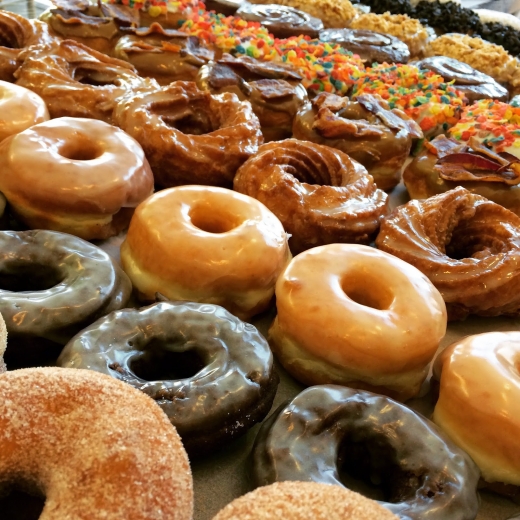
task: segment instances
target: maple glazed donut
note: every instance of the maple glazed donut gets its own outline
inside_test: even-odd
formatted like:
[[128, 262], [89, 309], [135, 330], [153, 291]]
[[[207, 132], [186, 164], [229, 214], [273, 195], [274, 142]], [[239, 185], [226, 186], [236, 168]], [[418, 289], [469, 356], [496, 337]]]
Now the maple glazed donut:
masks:
[[213, 95], [198, 89], [195, 83], [178, 81], [153, 92], [139, 94], [125, 98], [119, 102], [114, 112], [114, 123], [135, 138], [142, 146], [153, 170], [156, 184], [167, 187], [189, 184], [198, 184], [212, 186], [231, 187], [237, 169], [256, 151], [263, 140], [258, 119], [254, 114], [249, 103], [239, 101], [236, 95], [228, 93]]
[[273, 351], [287, 371], [297, 379], [309, 385], [331, 383], [371, 390], [405, 400], [417, 395], [428, 371], [428, 367], [446, 331], [446, 308], [441, 296], [429, 280], [418, 270], [397, 258], [367, 246], [347, 244], [331, 244], [307, 251], [295, 257], [279, 278], [276, 285], [277, 315], [269, 331], [269, 340]]
[[387, 195], [375, 186], [373, 180], [364, 167], [339, 150], [306, 141], [288, 139], [284, 141], [265, 144], [238, 171], [234, 181], [234, 189], [257, 199], [268, 207], [281, 221], [286, 231], [291, 235], [290, 246], [294, 254], [309, 248], [329, 243], [342, 242], [369, 243], [378, 230], [380, 221], [387, 210]]
[[0, 175], [0, 190], [6, 197], [14, 214], [29, 227], [47, 229], [71, 233], [87, 240], [104, 239], [117, 234], [127, 227], [135, 207], [153, 193], [153, 175], [141, 148], [136, 141], [121, 130], [101, 121], [78, 118], [58, 118], [32, 127], [0, 143], [0, 159], [3, 166]]
[[[253, 478], [256, 485], [263, 486], [279, 481], [307, 481], [339, 486], [343, 486], [340, 475], [340, 470], [366, 482], [379, 482], [378, 487], [384, 492], [384, 500], [380, 504], [403, 520], [475, 520], [479, 504], [477, 489], [479, 473], [474, 461], [431, 422], [407, 407], [384, 396], [334, 385], [309, 387], [273, 413], [261, 427], [253, 448]], [[380, 519], [379, 514], [369, 518]]]
[[0, 376], [0, 495], [9, 494], [12, 489], [23, 489], [45, 501], [39, 520], [63, 520], [67, 519], [90, 520], [122, 519], [131, 520], [191, 520], [193, 513], [193, 482], [188, 459], [178, 435], [162, 411], [149, 397], [121, 382], [93, 371], [56, 368], [36, 368], [6, 372]]
[[34, 125], [49, 120], [49, 114], [45, 103], [41, 97], [25, 88], [0, 80], [0, 142], [12, 135], [21, 132]]
[[279, 220], [264, 205], [252, 198], [226, 189], [204, 186], [183, 186], [158, 192], [141, 204], [132, 218], [126, 239], [121, 247], [121, 262], [143, 300], [154, 301], [157, 291], [171, 300], [183, 300], [221, 305], [240, 318], [246, 319], [266, 309], [273, 295], [276, 280], [290, 258], [286, 234]]
[[271, 407], [279, 383], [273, 364], [273, 357], [267, 342], [254, 326], [243, 322], [219, 306], [186, 302], [162, 302], [139, 310], [129, 309], [115, 312], [97, 321], [74, 337], [65, 347], [58, 360], [58, 365], [67, 368], [85, 368], [108, 374], [141, 390], [154, 399], [163, 410], [176, 428], [190, 456], [197, 457], [214, 451], [230, 440], [243, 434], [256, 423], [264, 419]]

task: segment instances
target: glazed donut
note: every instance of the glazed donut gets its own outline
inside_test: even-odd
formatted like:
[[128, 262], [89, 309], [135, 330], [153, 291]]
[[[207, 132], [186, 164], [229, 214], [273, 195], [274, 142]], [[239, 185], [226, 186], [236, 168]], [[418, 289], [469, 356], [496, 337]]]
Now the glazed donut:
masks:
[[46, 24], [35, 20], [29, 20], [16, 13], [0, 10], [0, 80], [10, 82], [15, 82], [14, 72], [18, 69], [19, 65], [17, 59], [22, 50], [32, 45], [44, 43], [48, 43], [53, 39], [50, 35]]
[[373, 177], [378, 188], [389, 191], [400, 182], [401, 170], [409, 156], [413, 139], [420, 139], [424, 136], [418, 124], [400, 110], [390, 110], [388, 103], [373, 95], [360, 95], [354, 100], [332, 94], [322, 93], [302, 107], [294, 119], [293, 132], [295, 138], [329, 146], [340, 150], [362, 164]]
[[76, 235], [87, 240], [104, 239], [117, 234], [127, 227], [135, 207], [153, 193], [153, 175], [142, 149], [136, 141], [121, 130], [101, 121], [77, 118], [58, 118], [32, 127], [0, 143], [0, 161], [3, 166], [0, 172], [0, 191], [5, 195], [15, 216], [31, 228], [50, 229]]
[[171, 300], [183, 300], [221, 305], [240, 318], [246, 319], [266, 309], [274, 293], [274, 286], [277, 278], [290, 259], [286, 235], [280, 222], [265, 206], [254, 199], [223, 188], [184, 186], [158, 192], [139, 206], [132, 218], [127, 237], [121, 247], [121, 262], [143, 300], [153, 301], [158, 291]]
[[161, 85], [169, 85], [172, 81], [183, 80], [195, 81], [200, 67], [216, 57], [215, 51], [208, 47], [201, 45], [200, 40], [194, 36], [189, 36], [185, 33], [177, 30], [165, 29], [157, 23], [153, 23], [149, 28], [130, 28], [125, 31], [126, 35], [119, 39], [115, 47], [114, 56], [132, 64], [142, 76], [154, 78]]
[[106, 253], [97, 247], [71, 235], [49, 231], [38, 230], [21, 232], [0, 231], [0, 312], [5, 320], [10, 340], [5, 359], [8, 365], [19, 366], [55, 361], [61, 349], [75, 334], [100, 317], [125, 306], [131, 294], [131, 285], [126, 275]]
[[39, 94], [46, 103], [52, 118], [63, 117], [83, 117], [102, 120], [111, 124], [113, 110], [117, 100], [129, 92], [138, 92], [157, 89], [158, 85], [154, 80], [140, 78], [133, 67], [126, 62], [109, 57], [72, 40], [65, 40], [51, 45], [33, 46], [22, 52], [18, 58], [24, 63], [16, 72], [17, 84], [25, 87]]
[[440, 381], [439, 398], [435, 408], [433, 419], [451, 438], [454, 442], [468, 453], [479, 467], [484, 480], [493, 483], [500, 483], [520, 486], [520, 458], [517, 447], [520, 428], [518, 409], [520, 386], [520, 377], [518, 373], [518, 360], [520, 356], [520, 332], [493, 332], [466, 337], [449, 346], [436, 360], [434, 368], [434, 376]]
[[35, 368], [4, 373], [0, 377], [0, 493], [4, 494], [14, 488], [26, 489], [31, 494], [44, 497], [45, 503], [39, 520], [62, 520], [74, 518], [80, 520], [101, 520], [121, 518], [128, 520], [191, 520], [193, 512], [193, 485], [189, 462], [178, 435], [164, 414], [151, 399], [125, 384], [96, 372], [49, 368]]
[[242, 520], [246, 517], [250, 520], [264, 520], [270, 518], [283, 518], [287, 520], [375, 520], [398, 520], [398, 517], [379, 505], [374, 501], [366, 498], [359, 494], [344, 488], [313, 482], [298, 482], [284, 481], [261, 487], [235, 500], [229, 504], [216, 515], [212, 520]]
[[394, 36], [373, 31], [360, 29], [343, 29], [328, 29], [321, 32], [319, 36], [320, 40], [330, 42], [336, 43], [353, 53], [358, 55], [369, 64], [376, 63], [407, 63], [410, 58], [410, 52], [408, 46], [403, 42]]
[[129, 309], [115, 312], [99, 320], [73, 338], [65, 347], [58, 360], [58, 367], [91, 369], [110, 375], [143, 391], [158, 403], [177, 430], [190, 457], [197, 457], [215, 451], [231, 439], [243, 434], [257, 422], [262, 421], [270, 410], [278, 384], [278, 377], [274, 369], [272, 355], [267, 342], [253, 326], [243, 322], [220, 307], [208, 304], [162, 302], [140, 310]]
[[449, 320], [463, 319], [470, 314], [485, 316], [518, 316], [520, 312], [520, 250], [520, 217], [499, 205], [472, 193], [461, 187], [422, 201], [414, 200], [395, 209], [393, 213], [383, 220], [376, 242], [377, 247], [413, 265], [425, 274], [440, 292], [446, 303]]
[[285, 38], [303, 35], [312, 38], [317, 38], [320, 31], [324, 29], [323, 21], [295, 8], [277, 5], [276, 4], [258, 5], [247, 3], [243, 3], [236, 12], [236, 16], [244, 20], [251, 22], [257, 22], [268, 29], [276, 38]]
[[154, 92], [140, 94], [123, 99], [114, 110], [114, 122], [138, 141], [143, 148], [153, 170], [156, 183], [163, 187], [191, 184], [231, 187], [237, 169], [251, 155], [256, 152], [263, 140], [258, 119], [254, 114], [249, 103], [239, 101], [235, 95], [227, 93], [215, 96], [198, 89], [195, 83], [179, 81]]
[[290, 139], [280, 142], [266, 144], [260, 147], [257, 154], [248, 160], [238, 171], [234, 181], [234, 190], [257, 199], [268, 207], [281, 221], [286, 231], [291, 235], [290, 242], [291, 251], [295, 254], [312, 247], [335, 242], [346, 242], [369, 243], [378, 230], [380, 221], [387, 212], [387, 195], [376, 187], [371, 176], [367, 174], [366, 169], [341, 151], [309, 142]]
[[229, 92], [236, 94], [241, 101], [249, 101], [260, 122], [262, 133], [266, 142], [282, 140], [292, 136], [293, 121], [297, 112], [304, 104], [308, 98], [306, 90], [301, 83], [302, 76], [298, 74], [294, 68], [285, 65], [270, 62], [264, 63], [248, 57], [235, 57], [225, 54], [222, 59], [204, 66], [200, 70], [197, 80], [198, 87], [214, 94]]
[[0, 142], [12, 135], [21, 132], [34, 125], [49, 120], [49, 114], [46, 106], [41, 97], [25, 88], [0, 80]]
[[343, 486], [339, 473], [342, 468], [354, 476], [369, 482], [380, 482], [387, 500], [379, 503], [403, 520], [475, 520], [478, 509], [479, 501], [476, 489], [479, 477], [478, 469], [470, 457], [439, 431], [434, 424], [403, 405], [383, 396], [333, 385], [311, 387], [275, 411], [260, 429], [253, 450], [253, 475], [256, 485], [262, 486], [278, 481], [306, 481]]
[[289, 373], [307, 385], [331, 383], [375, 391], [404, 401], [417, 395], [428, 372], [428, 367], [446, 331], [446, 309], [440, 294], [424, 275], [415, 268], [396, 258], [366, 246], [346, 244], [331, 244], [310, 250], [295, 257], [279, 278], [276, 285], [277, 315], [269, 331], [269, 340], [274, 353]]

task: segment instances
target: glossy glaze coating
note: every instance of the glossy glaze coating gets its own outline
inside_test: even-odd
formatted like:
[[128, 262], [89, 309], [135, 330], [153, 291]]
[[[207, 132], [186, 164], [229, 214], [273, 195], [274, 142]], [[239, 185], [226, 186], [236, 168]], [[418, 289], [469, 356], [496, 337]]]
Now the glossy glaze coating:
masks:
[[164, 414], [150, 398], [125, 384], [104, 375], [89, 371], [58, 368], [37, 368], [11, 371], [0, 376], [0, 490], [9, 492], [9, 486], [25, 483], [36, 496], [43, 496], [45, 504], [39, 520], [104, 520], [111, 519], [140, 520], [193, 520], [193, 483], [189, 462], [178, 435]]
[[49, 114], [46, 106], [42, 98], [29, 90], [7, 82], [0, 80], [0, 141], [14, 134], [21, 132], [34, 125], [49, 120]]
[[132, 66], [126, 62], [112, 58], [71, 40], [64, 40], [57, 43], [30, 47], [21, 53], [19, 58], [23, 63], [16, 73], [17, 83], [39, 94], [46, 103], [52, 118], [71, 116], [98, 119], [112, 124], [112, 112], [117, 100], [127, 93], [154, 90], [159, 87], [154, 80], [139, 77]]
[[480, 99], [495, 99], [501, 101], [507, 101], [509, 94], [506, 88], [503, 87], [490, 76], [478, 71], [465, 63], [452, 58], [441, 56], [434, 56], [412, 63], [417, 67], [430, 70], [440, 75], [448, 82], [454, 81], [453, 85], [461, 92], [463, 92], [471, 103]]
[[193, 184], [230, 187], [238, 167], [257, 150], [263, 140], [258, 119], [254, 114], [249, 103], [239, 101], [235, 95], [227, 93], [218, 96], [199, 90], [195, 83], [179, 81], [150, 93], [146, 93], [128, 97], [121, 101], [114, 112], [114, 123], [131, 135], [141, 144], [153, 170], [156, 183], [164, 187]]
[[518, 452], [518, 440], [520, 433], [520, 375], [518, 370], [520, 359], [520, 332], [492, 332], [467, 337], [449, 346], [435, 361], [434, 376], [440, 381], [439, 398], [435, 408], [433, 419], [456, 443], [470, 455], [480, 468], [483, 478], [489, 482], [498, 482], [520, 486], [520, 456]]
[[307, 384], [333, 383], [372, 390], [405, 400], [417, 394], [428, 372], [428, 367], [446, 331], [446, 309], [440, 294], [426, 277], [415, 268], [397, 258], [367, 246], [347, 244], [331, 244], [310, 250], [295, 257], [279, 278], [276, 285], [277, 316], [269, 332], [269, 339], [274, 352], [287, 370], [299, 380]]
[[274, 284], [290, 258], [286, 235], [280, 222], [264, 205], [251, 198], [232, 191], [214, 187], [184, 186], [158, 192], [139, 206], [132, 219], [127, 237], [121, 248], [122, 264], [142, 298], [149, 301], [155, 300], [155, 293], [160, 292], [171, 300], [195, 301], [220, 305], [239, 317], [249, 317], [266, 309], [274, 293]]
[[484, 316], [518, 316], [520, 311], [520, 217], [506, 209], [478, 195], [474, 195], [461, 186], [445, 193], [422, 201], [414, 200], [398, 208], [382, 222], [380, 232], [376, 240], [377, 247], [402, 259], [416, 267], [428, 277], [441, 293], [447, 305], [449, 319], [463, 319], [469, 314]]
[[[67, 234], [50, 231], [35, 230], [22, 232], [0, 231], [0, 278], [1, 282], [0, 299], [0, 312], [5, 320], [10, 339], [25, 343], [20, 348], [40, 348], [36, 339], [40, 338], [63, 345], [76, 333], [100, 317], [126, 305], [131, 294], [131, 285], [126, 275], [104, 251], [85, 241]], [[17, 357], [23, 357], [22, 350]]]
[[289, 7], [272, 4], [262, 5], [243, 3], [237, 11], [235, 15], [247, 21], [258, 22], [264, 26], [273, 34], [279, 38], [287, 38], [293, 36], [305, 35], [314, 38], [318, 37], [320, 31], [324, 29], [322, 21], [300, 10]]
[[[65, 347], [58, 361], [58, 365], [67, 368], [84, 368], [104, 373], [130, 384], [150, 396], [159, 404], [179, 433], [190, 456], [198, 456], [216, 450], [229, 440], [242, 434], [266, 416], [272, 405], [278, 382], [269, 345], [254, 326], [243, 322], [219, 306], [205, 304], [163, 302], [138, 310], [117, 311], [99, 320], [73, 338]], [[155, 366], [155, 374], [163, 367], [168, 371], [176, 364], [181, 365], [183, 353], [197, 356], [192, 376], [180, 374], [177, 378], [150, 380], [135, 372], [140, 362]], [[166, 354], [180, 356], [167, 358]]]
[[153, 192], [153, 174], [141, 148], [134, 139], [121, 130], [101, 121], [78, 118], [58, 118], [32, 127], [0, 143], [0, 159], [2, 166], [0, 173], [0, 190], [6, 197], [14, 213], [30, 228], [50, 229], [74, 234], [86, 240], [107, 238], [118, 233], [128, 225], [133, 209]]
[[410, 52], [408, 46], [403, 42], [394, 36], [373, 31], [358, 29], [328, 29], [320, 32], [319, 39], [323, 41], [333, 42], [358, 55], [370, 65], [374, 62], [381, 63], [407, 63], [410, 58]]
[[368, 243], [376, 233], [383, 215], [387, 213], [387, 195], [376, 187], [373, 180], [364, 167], [338, 150], [305, 141], [289, 139], [284, 141], [266, 144], [260, 147], [258, 152], [239, 169], [234, 181], [234, 189], [257, 199], [268, 207], [281, 221], [286, 231], [291, 235], [290, 246], [294, 254], [309, 248], [333, 242], [347, 242]]
[[[265, 485], [276, 481], [295, 480], [341, 485], [338, 460], [352, 472], [356, 472], [381, 480], [390, 501], [380, 503], [403, 520], [475, 520], [478, 508], [477, 487], [479, 472], [473, 461], [432, 423], [405, 406], [383, 396], [333, 385], [310, 387], [281, 407], [264, 423], [257, 437], [253, 451], [253, 474], [256, 485]], [[365, 464], [356, 468], [356, 446], [367, 454], [358, 464]]]

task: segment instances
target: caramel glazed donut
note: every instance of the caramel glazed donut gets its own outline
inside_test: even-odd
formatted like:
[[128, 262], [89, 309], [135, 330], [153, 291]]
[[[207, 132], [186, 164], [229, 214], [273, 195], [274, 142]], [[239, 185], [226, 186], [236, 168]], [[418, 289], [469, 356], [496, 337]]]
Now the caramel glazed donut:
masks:
[[38, 368], [5, 372], [0, 378], [0, 498], [12, 490], [21, 489], [42, 499], [41, 514], [18, 516], [25, 504], [18, 505], [14, 518], [38, 518], [42, 520], [116, 520], [191, 520], [193, 516], [193, 483], [188, 459], [179, 437], [163, 413], [150, 398], [123, 383], [98, 373], [57, 368]]
[[470, 314], [482, 316], [518, 316], [520, 312], [520, 218], [509, 210], [461, 187], [422, 201], [413, 200], [397, 209], [383, 221], [375, 244], [378, 248], [402, 259], [416, 267], [426, 275], [442, 294], [448, 310], [448, 318], [452, 320], [463, 319]]
[[253, 478], [257, 487], [279, 481], [309, 481], [342, 486], [340, 469], [368, 482], [379, 481], [386, 500], [379, 503], [403, 520], [475, 520], [479, 504], [477, 486], [480, 474], [473, 461], [432, 423], [407, 407], [384, 396], [334, 385], [309, 387], [273, 413], [261, 427], [253, 448]]
[[[274, 399], [278, 383], [278, 377], [274, 369], [272, 355], [267, 342], [254, 326], [243, 322], [219, 306], [194, 303], [162, 302], [143, 309], [117, 311], [99, 320], [73, 338], [65, 347], [58, 361], [58, 366], [69, 368], [85, 368], [105, 373], [123, 381], [146, 393], [156, 401], [177, 429], [190, 456], [198, 456], [214, 451], [225, 442], [242, 434], [267, 415]], [[167, 370], [166, 366], [177, 368]]]
[[38, 230], [24, 232], [0, 231], [0, 312], [5, 320], [11, 344], [6, 352], [6, 363], [21, 366], [56, 360], [61, 347], [74, 335], [100, 317], [125, 306], [131, 296], [131, 285], [127, 276], [105, 252], [92, 244], [70, 235], [49, 231]]

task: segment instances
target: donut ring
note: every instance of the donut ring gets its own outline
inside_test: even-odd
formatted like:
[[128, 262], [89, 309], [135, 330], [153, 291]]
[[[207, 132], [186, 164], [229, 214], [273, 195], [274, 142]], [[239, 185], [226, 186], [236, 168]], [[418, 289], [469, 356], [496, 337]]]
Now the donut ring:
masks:
[[131, 65], [123, 61], [109, 57], [72, 40], [64, 40], [53, 44], [34, 46], [22, 52], [18, 58], [24, 63], [16, 72], [17, 84], [25, 87], [40, 95], [46, 103], [52, 118], [65, 117], [78, 117], [98, 119], [112, 124], [112, 112], [117, 100], [130, 92], [153, 90], [159, 87], [154, 80], [140, 78]]
[[339, 150], [304, 141], [289, 139], [284, 141], [266, 144], [260, 147], [257, 154], [250, 158], [238, 171], [234, 181], [235, 190], [255, 198], [267, 206], [281, 221], [286, 231], [291, 235], [290, 245], [293, 255], [308, 248], [334, 242], [347, 242], [368, 243], [378, 230], [380, 221], [387, 210], [387, 195], [376, 187], [371, 176], [367, 174], [364, 167]]
[[145, 93], [126, 98], [119, 103], [114, 113], [115, 124], [127, 132], [141, 144], [153, 170], [156, 183], [163, 187], [171, 187], [186, 184], [197, 184], [213, 186], [231, 187], [237, 168], [256, 152], [263, 140], [258, 119], [254, 114], [249, 103], [239, 101], [235, 95], [227, 93], [217, 96], [199, 90], [195, 83], [178, 81], [153, 93]]
[[100, 317], [127, 305], [131, 292], [131, 285], [126, 275], [104, 251], [89, 243], [73, 236], [51, 231], [36, 230], [22, 232], [0, 231], [0, 312], [4, 318], [10, 337], [10, 347], [6, 353], [6, 362], [12, 359], [14, 365], [29, 364], [32, 356], [37, 359], [49, 357], [45, 351], [51, 341], [56, 351], [56, 344], [63, 345], [75, 334]]
[[138, 143], [121, 130], [98, 120], [75, 118], [59, 118], [35, 126], [14, 136], [0, 144], [0, 157], [3, 167], [0, 173], [0, 190], [6, 197], [14, 214], [28, 226], [34, 229], [50, 229], [76, 235], [87, 240], [108, 238], [117, 234], [128, 226], [135, 207], [153, 193], [153, 175], [142, 150]]
[[[86, 368], [110, 375], [143, 391], [157, 402], [175, 426], [190, 456], [198, 456], [213, 451], [227, 441], [242, 434], [266, 416], [271, 407], [279, 379], [274, 369], [272, 355], [267, 342], [253, 326], [243, 322], [220, 307], [206, 304], [162, 302], [143, 309], [117, 311], [99, 320], [73, 338], [65, 347], [58, 361], [58, 366], [73, 368]], [[167, 363], [168, 354], [182, 358], [184, 352], [187, 366], [193, 356], [191, 376], [180, 374], [180, 378], [167, 380], [153, 377], [160, 368], [152, 364]]]
[[380, 478], [389, 495], [389, 501], [380, 504], [404, 520], [473, 520], [476, 516], [479, 504], [476, 490], [480, 472], [469, 456], [455, 445], [430, 422], [410, 409], [386, 397], [338, 386], [328, 385], [309, 388], [281, 407], [262, 425], [253, 448], [253, 477], [257, 486], [285, 480], [318, 482], [342, 486], [338, 466], [345, 466], [351, 470], [357, 470], [368, 480], [372, 475]]
[[449, 320], [463, 319], [470, 314], [482, 316], [519, 316], [520, 309], [520, 218], [509, 210], [461, 187], [422, 201], [414, 200], [398, 208], [383, 221], [376, 242], [378, 248], [402, 259], [419, 269], [429, 278], [442, 295], [447, 307]]
[[39, 520], [100, 520], [123, 518], [127, 520], [191, 520], [193, 512], [193, 484], [188, 459], [176, 432], [160, 409], [147, 396], [114, 379], [94, 372], [51, 368], [36, 368], [3, 373], [0, 380], [0, 494], [9, 493], [11, 486], [26, 488], [31, 493], [45, 497], [45, 504]]

